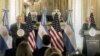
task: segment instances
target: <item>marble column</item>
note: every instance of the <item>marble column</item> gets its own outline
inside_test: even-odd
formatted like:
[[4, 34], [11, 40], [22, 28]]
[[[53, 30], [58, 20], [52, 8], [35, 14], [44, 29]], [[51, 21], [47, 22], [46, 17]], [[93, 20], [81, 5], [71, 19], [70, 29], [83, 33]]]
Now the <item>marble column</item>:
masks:
[[82, 40], [83, 40], [79, 33], [82, 25], [82, 0], [72, 0], [73, 6], [72, 4], [73, 8], [73, 21], [75, 22], [73, 22], [75, 33], [76, 42], [77, 46], [76, 44], [76, 49], [79, 49], [81, 52], [82, 48], [83, 43], [82, 45], [83, 42]]

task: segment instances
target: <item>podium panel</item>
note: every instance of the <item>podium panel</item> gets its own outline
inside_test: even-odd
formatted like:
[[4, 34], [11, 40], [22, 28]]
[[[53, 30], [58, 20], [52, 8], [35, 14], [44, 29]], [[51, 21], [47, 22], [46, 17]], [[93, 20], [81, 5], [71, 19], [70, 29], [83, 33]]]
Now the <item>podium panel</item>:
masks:
[[92, 37], [88, 35], [84, 37], [87, 39], [85, 39], [86, 41], [87, 52], [87, 56], [94, 56], [96, 52], [100, 50], [100, 35], [92, 36]]

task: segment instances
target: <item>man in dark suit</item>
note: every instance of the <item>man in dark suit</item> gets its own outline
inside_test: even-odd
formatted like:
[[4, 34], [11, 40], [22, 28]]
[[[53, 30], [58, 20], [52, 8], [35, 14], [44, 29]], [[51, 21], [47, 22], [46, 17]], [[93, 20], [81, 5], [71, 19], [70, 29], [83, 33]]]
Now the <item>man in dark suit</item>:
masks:
[[84, 37], [83, 44], [83, 50], [82, 51], [85, 56], [87, 56], [87, 52], [86, 39], [84, 33], [84, 31], [88, 30], [92, 27], [96, 29], [96, 27], [95, 23], [91, 22], [92, 19], [91, 19], [87, 17], [85, 20], [85, 22], [82, 27], [81, 31], [81, 35]]
[[50, 42], [51, 40], [49, 35], [44, 35], [43, 38], [43, 47], [40, 49], [36, 50], [33, 54], [33, 56], [44, 56], [45, 51], [49, 48]]
[[20, 16], [19, 15], [16, 19], [16, 23], [12, 24], [10, 28], [10, 35], [12, 36], [13, 40], [13, 48], [17, 47], [16, 46], [15, 44], [16, 42], [16, 38], [23, 38], [23, 40], [25, 35], [20, 37], [21, 36], [18, 36], [17, 32], [20, 28], [21, 29], [25, 30], [25, 24], [23, 24], [21, 20], [23, 18]]
[[[84, 35], [84, 31], [87, 30], [91, 29], [90, 28], [90, 20], [88, 16], [85, 20], [85, 22], [82, 27], [81, 31], [81, 35], [84, 37], [86, 37]], [[82, 51], [84, 55], [87, 55], [87, 51], [86, 42], [86, 38], [83, 38], [84, 39], [83, 42], [83, 50]]]

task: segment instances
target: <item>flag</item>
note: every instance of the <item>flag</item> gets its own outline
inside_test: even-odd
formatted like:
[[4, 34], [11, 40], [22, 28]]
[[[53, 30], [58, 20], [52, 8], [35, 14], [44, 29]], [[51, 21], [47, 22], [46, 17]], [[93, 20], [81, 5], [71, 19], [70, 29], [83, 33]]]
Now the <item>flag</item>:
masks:
[[48, 29], [46, 25], [47, 23], [46, 14], [46, 10], [44, 9], [40, 12], [42, 12], [42, 17], [39, 28], [37, 38], [37, 46], [39, 50], [43, 45], [42, 40], [43, 35], [48, 35]]
[[92, 12], [91, 11], [90, 18], [91, 23], [94, 23], [95, 25], [94, 16]]
[[32, 51], [33, 53], [36, 48], [36, 41], [35, 43], [36, 39], [35, 34], [33, 29], [34, 29], [32, 22], [31, 15], [31, 13], [29, 11], [28, 18], [26, 20], [26, 31], [28, 34], [28, 44]]
[[[0, 29], [0, 49], [4, 55], [6, 53], [4, 52], [8, 49], [12, 48], [12, 38], [13, 37], [9, 36], [8, 31], [6, 27], [7, 26], [1, 26]], [[3, 30], [2, 31], [2, 29], [3, 29]], [[6, 33], [6, 34], [5, 35], [5, 33]]]
[[76, 44], [75, 37], [74, 33], [71, 27], [70, 28], [70, 24], [69, 26], [66, 22], [64, 31], [63, 35], [64, 45], [67, 51], [70, 52], [74, 52], [76, 48]]
[[67, 12], [67, 24], [69, 24], [72, 29], [73, 30], [74, 30], [73, 27], [72, 16], [72, 10], [65, 11]]
[[25, 22], [27, 22], [27, 17], [25, 12], [24, 17]]
[[68, 18], [68, 20], [66, 21], [64, 30], [63, 35], [64, 46], [66, 50], [66, 51], [70, 52], [70, 53], [75, 51], [76, 47], [76, 44], [74, 31], [72, 23], [72, 18], [71, 13], [72, 13], [70, 9], [68, 15], [69, 13]]
[[90, 18], [90, 28], [93, 27], [93, 28], [97, 28], [95, 22], [93, 13], [91, 11]]
[[58, 14], [56, 13], [53, 20], [52, 25], [50, 29], [51, 42], [51, 46], [54, 47], [58, 48], [61, 52], [63, 52], [64, 44], [63, 46], [63, 42], [62, 38], [63, 40], [61, 30], [60, 23], [58, 19]]
[[3, 25], [6, 26], [7, 29], [9, 29], [9, 25], [8, 20], [7, 10], [4, 10], [4, 13], [2, 21], [3, 21]]

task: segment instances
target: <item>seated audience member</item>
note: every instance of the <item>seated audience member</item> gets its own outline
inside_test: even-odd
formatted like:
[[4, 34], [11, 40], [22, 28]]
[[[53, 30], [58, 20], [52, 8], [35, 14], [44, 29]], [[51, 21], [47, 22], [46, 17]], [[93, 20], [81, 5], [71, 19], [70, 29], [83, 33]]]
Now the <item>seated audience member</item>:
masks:
[[43, 38], [43, 47], [40, 49], [36, 50], [33, 54], [35, 56], [44, 56], [44, 54], [47, 48], [48, 50], [50, 43], [51, 40], [49, 35], [44, 35]]
[[32, 53], [29, 47], [27, 42], [23, 41], [18, 45], [16, 52], [16, 56], [32, 56]]
[[96, 52], [95, 56], [100, 56], [100, 52]]
[[[15, 48], [7, 49], [5, 55], [6, 56], [16, 56], [16, 51], [17, 47]], [[19, 44], [20, 43], [24, 40], [20, 38], [17, 38], [16, 41], [15, 45], [18, 46]]]
[[12, 48], [12, 37], [10, 36], [9, 35], [7, 28], [5, 26], [1, 26], [0, 29], [0, 49], [3, 55], [4, 56], [5, 54], [6, 49]]
[[49, 55], [51, 56], [62, 56], [62, 55], [56, 52], [54, 52]]
[[44, 56], [54, 56], [55, 55], [62, 56], [62, 55], [59, 49], [52, 47], [50, 48], [48, 48], [45, 52]]

